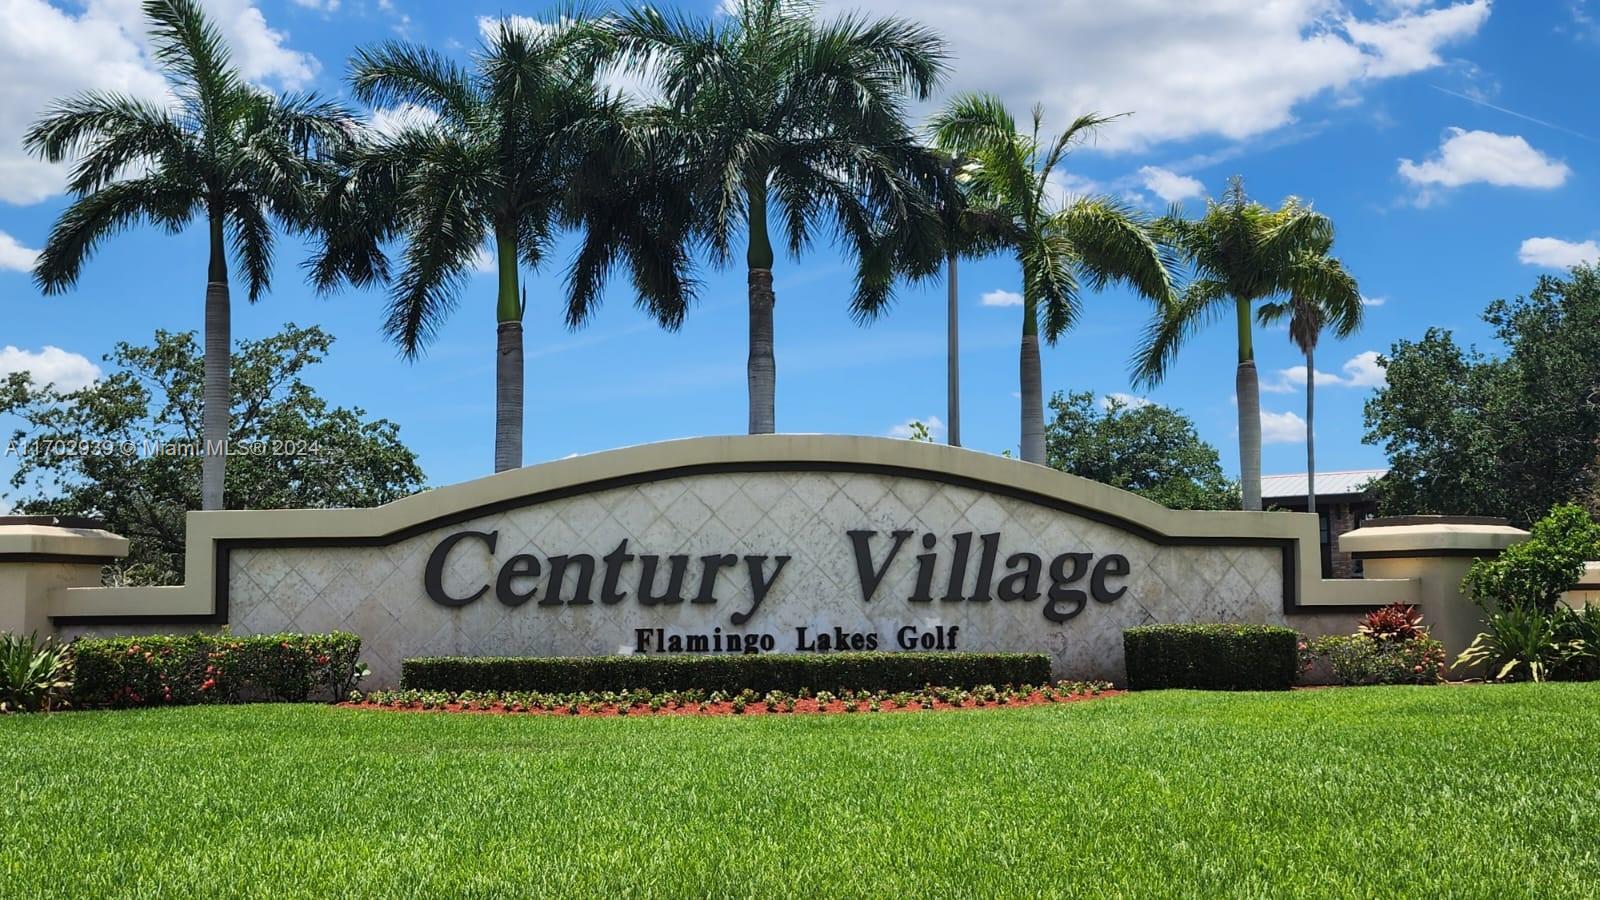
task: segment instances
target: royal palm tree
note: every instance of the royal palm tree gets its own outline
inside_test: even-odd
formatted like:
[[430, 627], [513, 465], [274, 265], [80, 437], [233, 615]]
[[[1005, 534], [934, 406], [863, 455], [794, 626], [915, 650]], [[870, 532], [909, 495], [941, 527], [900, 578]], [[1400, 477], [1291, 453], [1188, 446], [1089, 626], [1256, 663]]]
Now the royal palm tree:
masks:
[[317, 183], [331, 175], [330, 157], [352, 137], [353, 121], [345, 110], [312, 94], [272, 95], [246, 81], [232, 62], [229, 49], [196, 0], [147, 0], [144, 5], [156, 62], [168, 82], [171, 102], [160, 103], [115, 93], [88, 93], [55, 103], [25, 135], [27, 148], [50, 162], [75, 161], [68, 188], [74, 200], [54, 226], [34, 269], [34, 279], [45, 294], [61, 293], [76, 285], [83, 265], [104, 239], [138, 222], [149, 222], [176, 234], [197, 217], [203, 217], [209, 233], [209, 258], [204, 310], [204, 353], [202, 503], [204, 510], [224, 508], [225, 443], [229, 433], [230, 385], [230, 335], [229, 249], [253, 303], [270, 287], [275, 224], [293, 231], [307, 227]]
[[905, 123], [905, 99], [926, 99], [944, 74], [945, 45], [932, 31], [904, 20], [853, 15], [822, 23], [807, 0], [738, 0], [727, 14], [710, 21], [641, 6], [617, 19], [612, 29], [624, 58], [637, 69], [653, 76], [684, 133], [693, 137], [684, 157], [693, 167], [709, 244], [718, 265], [730, 262], [739, 230], [744, 229], [749, 311], [749, 433], [775, 431], [774, 256], [769, 217], [775, 215], [789, 253], [797, 259], [821, 231], [833, 231], [860, 263], [851, 310], [859, 321], [876, 315], [886, 306], [895, 274], [914, 267], [922, 275], [934, 266], [925, 253], [936, 252], [937, 240], [923, 241], [911, 260], [906, 242], [893, 251], [882, 246], [896, 219], [932, 220], [923, 236], [937, 231], [928, 188], [942, 176], [937, 158], [918, 146]]
[[1293, 295], [1297, 288], [1332, 305], [1334, 293], [1354, 288], [1324, 271], [1316, 277], [1311, 268], [1323, 265], [1333, 237], [1331, 220], [1291, 196], [1276, 211], [1249, 200], [1240, 178], [1234, 178], [1222, 199], [1208, 201], [1206, 213], [1199, 220], [1187, 220], [1176, 209], [1158, 224], [1164, 239], [1186, 258], [1195, 275], [1178, 299], [1153, 323], [1135, 365], [1135, 383], [1145, 387], [1163, 380], [1184, 341], [1232, 307], [1237, 331], [1236, 401], [1238, 409], [1243, 509], [1261, 510], [1261, 429], [1258, 376], [1254, 360], [1252, 322], [1256, 306]]
[[1151, 301], [1167, 303], [1172, 292], [1166, 260], [1146, 223], [1134, 212], [1106, 197], [1059, 198], [1051, 177], [1071, 148], [1113, 117], [1082, 115], [1055, 138], [1041, 139], [1042, 109], [1034, 108], [1032, 133], [1022, 134], [1002, 102], [992, 95], [974, 94], [956, 98], [931, 124], [937, 142], [945, 151], [969, 159], [961, 173], [970, 195], [964, 222], [979, 243], [1013, 252], [1021, 268], [1023, 301], [1020, 351], [1021, 459], [1046, 465], [1039, 334], [1053, 345], [1080, 318], [1082, 285], [1098, 291], [1114, 281], [1123, 282]]
[[[489, 33], [469, 70], [426, 48], [396, 42], [356, 52], [350, 81], [358, 98], [373, 106], [405, 106], [414, 112], [392, 135], [369, 134], [352, 154], [348, 174], [329, 191], [322, 205], [322, 246], [313, 263], [315, 283], [327, 290], [345, 279], [359, 286], [388, 281], [392, 289], [383, 330], [408, 359], [420, 354], [455, 304], [485, 245], [491, 246], [497, 281], [495, 471], [523, 465], [525, 291], [519, 283], [520, 268], [539, 269], [557, 233], [566, 228], [580, 232], [579, 249], [567, 274], [566, 319], [572, 328], [586, 322], [598, 302], [611, 268], [626, 265], [642, 306], [667, 328], [680, 325], [694, 286], [688, 276], [693, 218], [689, 190], [674, 192], [678, 151], [669, 130], [654, 117], [598, 86], [597, 76], [611, 51], [606, 34], [582, 7], [568, 7], [538, 25], [505, 19]], [[393, 278], [382, 247], [395, 238], [404, 244], [402, 265]]]
[[1276, 324], [1287, 317], [1289, 339], [1304, 355], [1306, 362], [1306, 402], [1307, 512], [1316, 513], [1314, 416], [1315, 404], [1315, 351], [1323, 330], [1331, 326], [1333, 333], [1340, 338], [1348, 337], [1361, 327], [1363, 308], [1357, 284], [1339, 260], [1328, 256], [1332, 246], [1330, 241], [1317, 243], [1303, 251], [1292, 264], [1291, 284], [1287, 300], [1263, 304], [1257, 311], [1257, 318], [1264, 325]]

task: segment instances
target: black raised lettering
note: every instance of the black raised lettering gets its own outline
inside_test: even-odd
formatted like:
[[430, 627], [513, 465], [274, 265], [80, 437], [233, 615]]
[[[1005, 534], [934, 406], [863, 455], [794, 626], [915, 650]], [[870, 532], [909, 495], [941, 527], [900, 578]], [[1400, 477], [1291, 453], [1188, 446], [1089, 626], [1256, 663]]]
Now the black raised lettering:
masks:
[[1097, 602], [1110, 603], [1122, 597], [1127, 591], [1127, 585], [1112, 590], [1107, 587], [1106, 582], [1107, 577], [1123, 577], [1129, 574], [1131, 570], [1129, 561], [1125, 556], [1118, 554], [1111, 554], [1102, 558], [1095, 567], [1090, 580], [1090, 593]]
[[443, 585], [443, 571], [449, 555], [454, 546], [469, 537], [483, 541], [490, 553], [494, 552], [498, 537], [498, 532], [463, 531], [444, 538], [430, 555], [424, 570], [424, 586], [429, 598], [439, 605], [454, 607], [465, 606], [477, 600], [491, 589], [487, 582], [469, 597], [454, 597], [446, 592]]
[[864, 602], [870, 602], [888, 570], [889, 566], [905, 541], [913, 533], [908, 530], [899, 530], [891, 532], [893, 543], [881, 566], [874, 568], [871, 558], [870, 541], [878, 532], [867, 530], [854, 530], [846, 532], [852, 543], [858, 574], [858, 579]]
[[535, 596], [537, 592], [537, 585], [531, 585], [524, 591], [517, 590], [516, 582], [521, 579], [536, 579], [541, 573], [541, 564], [536, 557], [526, 554], [520, 554], [511, 558], [500, 570], [496, 585], [496, 596], [502, 604], [513, 607], [522, 605]]

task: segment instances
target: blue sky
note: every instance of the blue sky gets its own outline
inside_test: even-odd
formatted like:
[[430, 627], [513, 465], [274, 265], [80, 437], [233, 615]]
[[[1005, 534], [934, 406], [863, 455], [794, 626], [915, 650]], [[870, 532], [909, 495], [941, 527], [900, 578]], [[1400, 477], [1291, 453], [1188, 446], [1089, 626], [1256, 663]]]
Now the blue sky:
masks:
[[[1477, 315], [1490, 299], [1527, 292], [1539, 274], [1600, 256], [1593, 201], [1600, 157], [1593, 87], [1600, 72], [1600, 1], [1292, 0], [1141, 0], [1109, 6], [1088, 0], [826, 0], [826, 9], [913, 14], [943, 31], [956, 54], [949, 90], [994, 89], [1021, 115], [1037, 100], [1057, 127], [1082, 111], [1133, 112], [1067, 160], [1063, 190], [1104, 192], [1156, 210], [1175, 200], [1196, 212], [1237, 173], [1255, 198], [1271, 203], [1298, 194], [1335, 220], [1339, 254], [1370, 299], [1366, 329], [1347, 341], [1326, 340], [1318, 355], [1318, 462], [1326, 470], [1383, 465], [1381, 450], [1361, 444], [1361, 407], [1379, 376], [1370, 355], [1436, 324], [1482, 345], [1488, 337]], [[0, 0], [0, 338], [0, 372], [25, 367], [65, 383], [84, 380], [116, 340], [147, 342], [156, 328], [200, 329], [205, 259], [203, 234], [134, 230], [103, 246], [72, 294], [42, 298], [25, 271], [63, 205], [60, 173], [23, 155], [19, 134], [50, 98], [89, 88], [160, 92], [139, 33], [138, 0]], [[745, 430], [745, 274], [707, 269], [699, 302], [678, 334], [650, 326], [619, 283], [589, 327], [569, 333], [560, 321], [561, 253], [546, 270], [528, 275], [526, 462], [674, 437]], [[235, 336], [265, 336], [288, 322], [320, 324], [339, 337], [330, 359], [312, 377], [324, 396], [396, 421], [435, 485], [481, 476], [492, 470], [494, 287], [491, 275], [474, 276], [451, 320], [422, 360], [406, 363], [378, 336], [381, 294], [349, 291], [318, 298], [298, 271], [304, 248], [281, 242], [273, 293], [252, 307], [236, 296]], [[776, 266], [779, 430], [887, 434], [912, 419], [944, 420], [944, 285], [905, 288], [889, 316], [866, 328], [847, 317], [850, 267], [825, 246]], [[402, 37], [464, 54], [476, 43], [480, 17], [541, 12], [544, 6], [420, 0], [208, 0], [248, 76], [271, 87], [310, 87], [342, 96], [345, 61], [357, 45]], [[993, 453], [1017, 446], [1017, 358], [1019, 270], [997, 258], [962, 266], [961, 303], [964, 444]], [[1043, 356], [1045, 389], [1128, 393], [1127, 360], [1151, 309], [1122, 290], [1088, 296], [1082, 324]], [[1167, 383], [1144, 396], [1185, 410], [1236, 470], [1232, 328], [1223, 323], [1188, 346]], [[1304, 369], [1282, 330], [1258, 333], [1269, 473], [1303, 469]], [[711, 15], [713, 0], [680, 3]]]

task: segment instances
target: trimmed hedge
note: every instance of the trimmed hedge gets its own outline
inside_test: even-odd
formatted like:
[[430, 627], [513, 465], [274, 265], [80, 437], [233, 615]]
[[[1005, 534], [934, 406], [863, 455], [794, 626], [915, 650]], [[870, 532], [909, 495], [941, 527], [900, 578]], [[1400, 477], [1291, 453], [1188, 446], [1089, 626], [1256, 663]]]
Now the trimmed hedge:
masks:
[[440, 691], [534, 691], [550, 693], [635, 690], [667, 691], [696, 689], [734, 693], [741, 691], [859, 690], [912, 691], [930, 685], [955, 688], [1050, 683], [1050, 660], [1045, 654], [995, 653], [852, 652], [822, 655], [794, 654], [707, 656], [488, 657], [430, 657], [407, 659], [402, 663], [402, 684], [406, 689]]
[[221, 634], [162, 635], [76, 640], [69, 646], [74, 658], [73, 705], [80, 707], [123, 707], [271, 701], [298, 702], [321, 698], [338, 699], [350, 690], [355, 681], [360, 638], [353, 634], [337, 632], [326, 634], [284, 634], [243, 637]]
[[1299, 633], [1287, 627], [1231, 624], [1176, 624], [1147, 626], [1125, 629], [1123, 635], [1129, 688], [1135, 690], [1182, 688], [1209, 690], [1287, 690], [1292, 686], [1299, 672]]

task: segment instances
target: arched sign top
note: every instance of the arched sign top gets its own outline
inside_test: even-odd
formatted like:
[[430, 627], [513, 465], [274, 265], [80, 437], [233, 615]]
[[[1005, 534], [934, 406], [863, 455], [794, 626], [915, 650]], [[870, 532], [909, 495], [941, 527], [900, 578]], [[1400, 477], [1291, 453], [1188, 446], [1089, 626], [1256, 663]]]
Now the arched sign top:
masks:
[[1289, 538], [1284, 513], [1174, 511], [1127, 491], [1045, 467], [990, 454], [934, 443], [862, 436], [778, 434], [689, 438], [616, 449], [551, 461], [426, 491], [372, 509], [263, 511], [254, 514], [250, 536], [239, 530], [235, 511], [189, 514], [208, 526], [214, 519], [217, 537], [258, 536], [264, 527], [283, 537], [385, 537], [467, 520], [479, 514], [617, 486], [716, 472], [794, 471], [887, 473], [972, 486], [1074, 511], [1153, 539], [1216, 536], [1221, 522], [1237, 537]]

